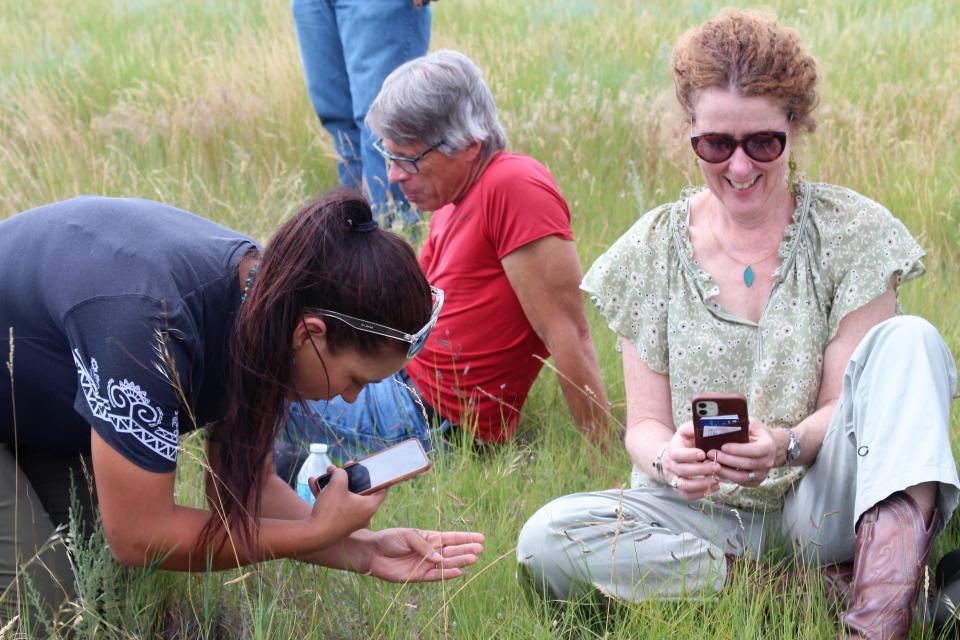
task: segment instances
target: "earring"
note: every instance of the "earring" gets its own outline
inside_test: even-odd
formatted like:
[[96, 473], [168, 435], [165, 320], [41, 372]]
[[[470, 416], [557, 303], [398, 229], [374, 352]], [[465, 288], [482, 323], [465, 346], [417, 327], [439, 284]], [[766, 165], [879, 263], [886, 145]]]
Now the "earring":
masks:
[[797, 166], [793, 156], [792, 151], [788, 159], [788, 168], [789, 172], [787, 177], [787, 181], [788, 185], [792, 186], [797, 178]]

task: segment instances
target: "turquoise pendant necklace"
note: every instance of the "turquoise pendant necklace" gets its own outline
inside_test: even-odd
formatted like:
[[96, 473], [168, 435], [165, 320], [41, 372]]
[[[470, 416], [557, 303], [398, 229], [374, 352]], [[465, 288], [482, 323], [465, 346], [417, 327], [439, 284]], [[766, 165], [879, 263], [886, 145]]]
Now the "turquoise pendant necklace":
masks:
[[715, 242], [722, 252], [731, 260], [744, 267], [742, 277], [745, 284], [748, 288], [755, 282], [756, 275], [751, 265], [754, 263], [760, 264], [775, 254], [779, 249], [779, 241], [773, 250], [761, 258], [750, 262], [744, 262], [731, 255], [720, 241], [713, 227], [713, 217], [712, 215], [708, 225]]

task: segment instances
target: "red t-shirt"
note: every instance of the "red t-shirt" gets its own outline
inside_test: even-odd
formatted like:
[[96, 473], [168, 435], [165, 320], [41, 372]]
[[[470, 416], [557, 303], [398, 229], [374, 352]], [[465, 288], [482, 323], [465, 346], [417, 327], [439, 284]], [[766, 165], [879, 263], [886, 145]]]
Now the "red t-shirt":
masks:
[[466, 427], [476, 423], [475, 437], [486, 442], [504, 442], [515, 429], [523, 403], [542, 366], [548, 351], [529, 323], [503, 269], [501, 260], [514, 250], [539, 239], [555, 235], [573, 241], [569, 209], [547, 168], [530, 157], [502, 152], [495, 157], [460, 202], [446, 205], [433, 213], [429, 234], [419, 259], [429, 282], [445, 291], [445, 302], [437, 323], [421, 353], [406, 368], [424, 399], [448, 420]]

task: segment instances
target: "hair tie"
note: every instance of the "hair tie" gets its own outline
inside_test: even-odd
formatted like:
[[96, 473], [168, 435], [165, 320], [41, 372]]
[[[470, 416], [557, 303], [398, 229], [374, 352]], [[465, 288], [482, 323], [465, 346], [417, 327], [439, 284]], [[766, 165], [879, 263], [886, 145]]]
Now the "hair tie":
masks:
[[364, 222], [357, 222], [352, 218], [347, 218], [347, 223], [352, 232], [361, 233], [366, 233], [374, 231], [379, 227], [378, 222], [374, 219]]

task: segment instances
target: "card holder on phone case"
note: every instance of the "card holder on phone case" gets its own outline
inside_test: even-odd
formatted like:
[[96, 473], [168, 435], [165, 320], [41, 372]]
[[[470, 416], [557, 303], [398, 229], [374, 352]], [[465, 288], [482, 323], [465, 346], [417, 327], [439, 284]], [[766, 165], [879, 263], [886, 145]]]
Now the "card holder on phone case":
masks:
[[693, 422], [696, 446], [705, 451], [721, 448], [723, 444], [730, 442], [746, 443], [749, 437], [749, 422], [746, 397], [742, 394], [726, 393], [706, 393], [695, 396], [692, 401]]

